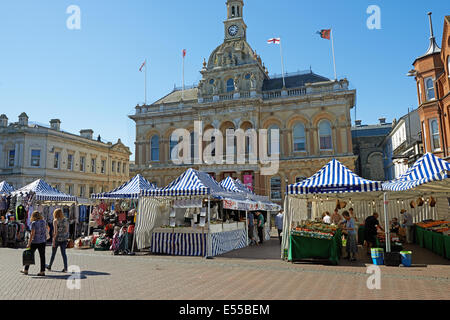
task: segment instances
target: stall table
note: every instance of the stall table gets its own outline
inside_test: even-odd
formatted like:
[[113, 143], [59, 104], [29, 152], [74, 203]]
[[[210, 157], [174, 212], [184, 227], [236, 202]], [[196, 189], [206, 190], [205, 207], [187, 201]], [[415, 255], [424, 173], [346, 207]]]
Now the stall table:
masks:
[[302, 236], [291, 233], [290, 238], [290, 243], [288, 255], [288, 260], [292, 262], [311, 258], [316, 259], [328, 259], [332, 264], [337, 265], [341, 256], [342, 244], [342, 235], [340, 230], [337, 230], [332, 239], [321, 239]]

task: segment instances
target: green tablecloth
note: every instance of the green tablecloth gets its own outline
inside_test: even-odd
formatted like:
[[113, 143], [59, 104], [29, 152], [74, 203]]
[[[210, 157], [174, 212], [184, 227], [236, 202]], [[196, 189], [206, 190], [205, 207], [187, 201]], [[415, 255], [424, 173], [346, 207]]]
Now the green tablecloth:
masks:
[[364, 243], [364, 237], [365, 227], [363, 226], [359, 226], [358, 231], [358, 244], [363, 245]]
[[331, 240], [323, 239], [310, 238], [292, 234], [290, 236], [290, 243], [288, 255], [288, 261], [294, 261], [303, 259], [314, 258], [318, 258], [327, 259], [334, 264], [338, 264], [341, 253], [342, 245], [342, 235], [339, 229]]
[[433, 232], [428, 230], [424, 229], [424, 242], [425, 248], [426, 248], [432, 251], [433, 249]]
[[432, 251], [437, 254], [444, 257], [445, 256], [444, 247], [444, 235], [441, 233], [436, 232], [432, 232], [432, 237], [433, 247]]
[[444, 247], [445, 257], [448, 259], [450, 259], [450, 236], [445, 236], [443, 237], [444, 243]]
[[424, 228], [418, 227], [420, 226], [415, 226], [415, 240], [416, 244], [420, 245], [422, 248], [425, 247], [424, 238]]

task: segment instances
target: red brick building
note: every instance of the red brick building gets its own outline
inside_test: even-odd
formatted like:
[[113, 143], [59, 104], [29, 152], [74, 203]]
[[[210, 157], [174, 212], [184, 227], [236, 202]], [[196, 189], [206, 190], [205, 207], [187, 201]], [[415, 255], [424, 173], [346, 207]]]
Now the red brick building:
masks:
[[430, 22], [430, 44], [428, 50], [424, 55], [417, 58], [413, 63], [414, 69], [409, 72], [409, 76], [414, 76], [417, 84], [417, 89], [419, 108], [418, 108], [420, 119], [425, 152], [430, 152], [444, 159], [450, 159], [450, 16], [444, 17], [444, 24], [441, 49], [437, 44], [433, 32], [431, 13], [428, 13]]

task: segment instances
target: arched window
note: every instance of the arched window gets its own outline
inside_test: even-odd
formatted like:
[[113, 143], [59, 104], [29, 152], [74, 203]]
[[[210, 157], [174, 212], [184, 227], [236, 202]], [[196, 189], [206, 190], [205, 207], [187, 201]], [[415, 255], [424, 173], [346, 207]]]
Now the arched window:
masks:
[[439, 128], [438, 123], [436, 119], [432, 119], [430, 122], [430, 130], [432, 142], [432, 146], [433, 150], [439, 149], [440, 147], [440, 141]]
[[233, 5], [232, 10], [232, 17], [236, 16], [235, 15], [235, 8]]
[[240, 8], [241, 7], [237, 6], [237, 17], [240, 17]]
[[306, 146], [305, 129], [304, 125], [300, 123], [297, 123], [293, 128], [293, 151], [295, 152], [306, 151]]
[[324, 120], [320, 122], [319, 126], [320, 150], [332, 150], [332, 131], [330, 122], [326, 120]]
[[159, 137], [156, 135], [151, 138], [151, 161], [159, 161]]
[[231, 78], [227, 81], [227, 92], [233, 92], [234, 90], [234, 80], [235, 79]]
[[270, 180], [270, 191], [271, 199], [274, 200], [280, 200], [282, 199], [281, 188], [281, 178], [279, 177], [272, 177]]
[[[278, 130], [278, 133], [279, 133], [279, 127], [276, 125], [271, 125], [268, 130], [267, 134], [268, 142], [267, 140], [268, 146], [268, 155], [270, 155], [273, 153], [271, 152], [280, 153], [280, 138], [279, 134], [275, 134], [274, 130]], [[273, 138], [273, 142], [275, 146], [276, 149], [272, 150], [272, 136]]]

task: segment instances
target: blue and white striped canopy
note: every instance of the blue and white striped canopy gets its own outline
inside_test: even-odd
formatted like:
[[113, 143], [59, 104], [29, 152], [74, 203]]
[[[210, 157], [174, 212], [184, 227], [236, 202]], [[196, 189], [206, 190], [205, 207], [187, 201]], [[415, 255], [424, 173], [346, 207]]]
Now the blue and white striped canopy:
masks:
[[1, 182], [0, 183], [0, 194], [11, 194], [15, 189], [5, 181]]
[[[443, 192], [450, 192], [450, 163], [430, 153], [427, 153], [418, 160], [416, 162], [413, 166], [409, 168], [405, 174], [394, 180], [383, 183], [383, 189], [390, 191], [405, 191], [422, 186], [428, 189], [428, 191]], [[434, 189], [431, 183], [435, 185]], [[424, 186], [427, 184], [431, 184], [428, 186]]]
[[305, 194], [322, 194], [355, 192], [366, 192], [381, 191], [382, 189], [381, 182], [368, 180], [358, 176], [337, 160], [333, 159], [315, 174], [311, 177], [298, 183], [287, 186], [287, 193], [296, 195]]
[[24, 196], [29, 194], [31, 192], [35, 193], [36, 199], [38, 201], [44, 201], [67, 202], [76, 202], [77, 198], [73, 196], [64, 193], [54, 188], [47, 183], [43, 180], [39, 179], [24, 187], [12, 192], [12, 196], [20, 195]]
[[138, 199], [142, 191], [147, 190], [155, 190], [157, 186], [155, 186], [142, 176], [139, 174], [133, 178], [119, 187], [109, 192], [100, 193], [91, 195], [91, 198], [96, 199]]
[[257, 203], [259, 209], [269, 211], [278, 211], [281, 207], [277, 204], [270, 202], [268, 197], [257, 195], [253, 192], [244, 184], [238, 179], [234, 179], [230, 177], [226, 178], [219, 184], [227, 190], [231, 192], [235, 192], [239, 193], [243, 195], [251, 202]]
[[208, 173], [195, 170], [190, 168], [166, 187], [162, 189], [150, 190], [145, 190], [141, 192], [141, 195], [150, 197], [153, 196], [159, 197], [168, 196], [190, 196], [211, 195], [217, 198], [222, 198], [227, 197], [230, 193], [217, 183]]

